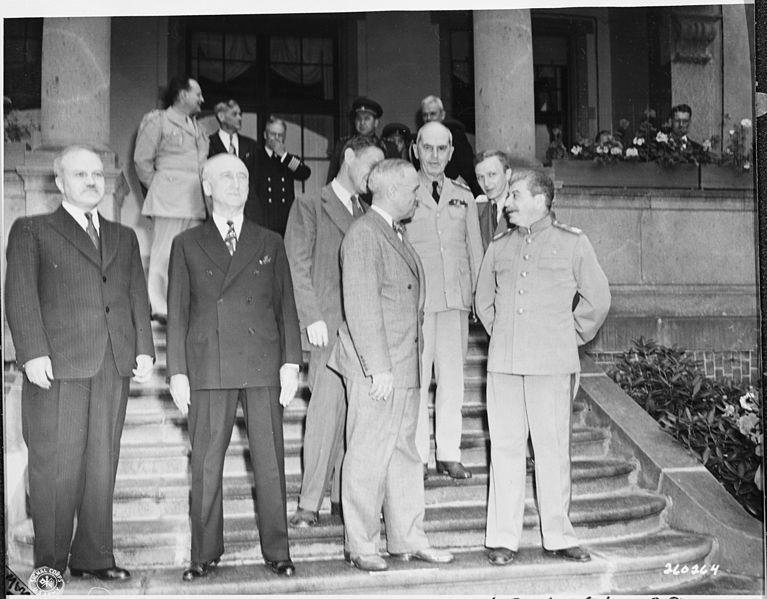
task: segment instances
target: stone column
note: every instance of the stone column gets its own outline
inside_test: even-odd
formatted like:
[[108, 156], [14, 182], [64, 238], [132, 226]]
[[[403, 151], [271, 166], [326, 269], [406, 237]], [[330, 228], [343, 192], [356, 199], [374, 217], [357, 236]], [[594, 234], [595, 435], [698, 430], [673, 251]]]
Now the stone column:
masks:
[[535, 160], [535, 138], [532, 39], [530, 9], [513, 10], [479, 10], [473, 12], [476, 145], [478, 151], [486, 149], [501, 149], [517, 157], [531, 161]]
[[[722, 123], [722, 15], [720, 6], [692, 6], [671, 8], [671, 96], [672, 106], [682, 103], [690, 105], [693, 111], [689, 134], [693, 140], [703, 140], [713, 135], [721, 135]], [[668, 115], [658, 115], [662, 120]]]
[[111, 19], [107, 17], [91, 18], [46, 18], [43, 25], [41, 109], [41, 132], [43, 145], [54, 146], [65, 146], [75, 142], [86, 143], [106, 148], [109, 142], [110, 122], [110, 48]]

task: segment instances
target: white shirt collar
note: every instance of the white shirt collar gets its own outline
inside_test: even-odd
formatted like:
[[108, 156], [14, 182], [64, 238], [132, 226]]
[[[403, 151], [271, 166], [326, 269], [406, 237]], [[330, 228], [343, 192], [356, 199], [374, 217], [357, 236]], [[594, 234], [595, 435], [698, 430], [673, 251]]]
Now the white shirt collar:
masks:
[[[230, 138], [230, 134], [226, 132], [222, 129], [219, 129], [218, 133], [226, 151], [229, 151]], [[232, 135], [231, 140], [235, 148], [235, 150], [238, 154], [239, 148], [238, 135], [236, 132]]]
[[389, 226], [393, 226], [393, 218], [389, 213], [382, 209], [377, 205], [373, 204], [370, 208], [383, 217]]
[[[85, 216], [86, 211], [65, 200], [62, 201], [62, 206], [85, 231], [87, 228], [87, 220]], [[95, 228], [97, 232], [100, 232], [100, 225], [98, 213], [96, 207], [89, 212], [93, 215], [92, 220]]]
[[331, 187], [334, 192], [339, 199], [349, 212], [353, 214], [352, 199], [352, 194], [342, 186], [336, 177], [331, 182]]
[[230, 219], [228, 219], [213, 212], [212, 215], [213, 220], [223, 240], [225, 240], [229, 227], [227, 221], [230, 220], [233, 222], [237, 238], [239, 239], [244, 219], [243, 212]]

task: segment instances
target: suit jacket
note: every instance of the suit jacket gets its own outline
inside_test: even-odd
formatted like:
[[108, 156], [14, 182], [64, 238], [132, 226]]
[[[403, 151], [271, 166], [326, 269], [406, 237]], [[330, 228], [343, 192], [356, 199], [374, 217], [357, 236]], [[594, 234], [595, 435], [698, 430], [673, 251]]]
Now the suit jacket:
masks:
[[411, 222], [407, 226], [407, 236], [422, 261], [426, 277], [426, 295], [425, 312], [436, 312], [456, 309], [469, 311], [471, 307], [476, 280], [483, 253], [476, 204], [471, 192], [464, 186], [457, 184], [445, 176], [438, 204], [431, 196], [432, 186], [424, 174], [419, 173], [420, 186], [417, 195], [419, 203]]
[[167, 354], [169, 375], [187, 374], [192, 389], [227, 389], [261, 386], [279, 386], [279, 367], [285, 363], [301, 364], [302, 359], [298, 323], [289, 268], [283, 244], [279, 236], [245, 219], [242, 226], [236, 252], [231, 257], [214, 221], [210, 220], [182, 233], [173, 240], [169, 269]]
[[311, 174], [311, 170], [295, 155], [288, 153], [281, 159], [274, 154], [270, 157], [262, 146], [256, 153], [256, 201], [249, 200], [245, 208], [246, 216], [255, 220], [260, 224], [284, 236], [290, 210], [295, 198], [295, 181], [306, 181]]
[[[249, 191], [246, 206], [246, 216], [252, 217], [247, 214], [248, 203], [254, 205], [258, 203], [256, 188], [257, 169], [256, 166], [256, 156], [258, 149], [256, 141], [248, 137], [238, 133], [238, 150], [237, 157], [245, 164], [249, 174]], [[228, 153], [228, 147], [225, 147], [219, 135], [218, 130], [209, 136], [209, 149], [208, 158], [223, 153]]]
[[167, 110], [155, 110], [144, 116], [138, 130], [134, 153], [134, 162], [138, 178], [148, 189], [142, 209], [142, 215], [176, 218], [205, 218], [206, 212], [200, 177], [201, 168], [208, 155], [208, 137], [198, 124], [170, 106]]
[[[492, 242], [483, 260], [476, 292], [476, 312], [490, 336], [487, 371], [524, 375], [565, 374], [581, 370], [577, 347], [593, 339], [607, 315], [611, 299], [608, 282], [587, 237], [578, 229], [555, 222], [552, 215], [548, 215], [529, 227], [519, 227]], [[577, 291], [580, 296], [577, 306], [573, 309], [573, 299]]]
[[[285, 236], [285, 244], [292, 277], [300, 325], [303, 332], [313, 322], [324, 320], [328, 328], [329, 339], [331, 346], [335, 341], [337, 332], [343, 321], [343, 303], [341, 289], [340, 247], [344, 237], [354, 218], [333, 191], [329, 184], [321, 189], [319, 197], [301, 197], [294, 203], [289, 216]], [[312, 350], [304, 334], [305, 349]], [[364, 211], [366, 204], [361, 202]]]
[[20, 366], [32, 358], [50, 356], [55, 379], [91, 378], [102, 363], [109, 338], [117, 369], [121, 376], [130, 376], [138, 354], [154, 355], [147, 290], [137, 239], [133, 230], [99, 216], [100, 228], [101, 256], [83, 229], [62, 206], [52, 213], [19, 219], [14, 222], [8, 238], [6, 284], [6, 313]]
[[508, 223], [502, 215], [500, 221], [494, 221], [490, 202], [485, 195], [476, 196], [476, 202], [478, 213], [480, 230], [484, 252], [489, 247], [490, 243], [495, 236], [502, 233], [509, 228]]
[[423, 271], [419, 258], [406, 238], [402, 241], [381, 215], [371, 209], [350, 226], [341, 246], [343, 297], [346, 320], [340, 329], [338, 339], [327, 365], [347, 378], [361, 380], [371, 375], [391, 371], [396, 389], [419, 387], [419, 360], [422, 347], [422, 329], [424, 296]]

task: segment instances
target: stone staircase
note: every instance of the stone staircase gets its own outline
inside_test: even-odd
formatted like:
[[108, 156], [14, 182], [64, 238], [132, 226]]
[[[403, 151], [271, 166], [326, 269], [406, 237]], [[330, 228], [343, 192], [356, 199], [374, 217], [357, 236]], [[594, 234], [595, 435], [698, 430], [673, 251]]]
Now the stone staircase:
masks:
[[[117, 563], [133, 571], [132, 579], [115, 590], [137, 594], [242, 593], [444, 593], [645, 592], [680, 588], [685, 584], [700, 583], [710, 571], [711, 555], [716, 546], [712, 537], [675, 530], [667, 524], [668, 498], [641, 487], [638, 462], [630, 455], [620, 455], [611, 445], [611, 430], [590, 407], [589, 398], [581, 390], [573, 405], [573, 495], [571, 518], [580, 539], [590, 550], [594, 559], [586, 564], [568, 563], [543, 556], [530, 474], [520, 557], [512, 566], [501, 568], [488, 565], [483, 548], [489, 455], [484, 393], [487, 340], [481, 329], [472, 329], [466, 372], [466, 394], [464, 406], [463, 461], [474, 472], [471, 480], [455, 481], [432, 470], [426, 485], [426, 531], [433, 545], [454, 550], [457, 561], [448, 565], [390, 562], [389, 572], [370, 574], [347, 567], [342, 559], [343, 529], [341, 518], [331, 515], [328, 496], [322, 506], [318, 527], [290, 530], [292, 556], [297, 565], [297, 575], [287, 580], [272, 575], [263, 565], [255, 522], [252, 476], [242, 418], [238, 417], [227, 457], [224, 476], [225, 516], [225, 551], [221, 567], [207, 579], [190, 584], [181, 582], [180, 574], [189, 559], [190, 535], [188, 516], [189, 472], [186, 421], [175, 408], [165, 385], [164, 330], [154, 328], [158, 356], [155, 376], [148, 384], [132, 385], [115, 493], [115, 550]], [[307, 391], [304, 387], [284, 413], [288, 512], [295, 510], [301, 479], [300, 457]], [[29, 519], [14, 529], [8, 555], [11, 566], [22, 578], [30, 575], [32, 559], [32, 527]], [[71, 580], [66, 591], [83, 593], [97, 580]], [[669, 566], [687, 567], [684, 577], [667, 573]]]

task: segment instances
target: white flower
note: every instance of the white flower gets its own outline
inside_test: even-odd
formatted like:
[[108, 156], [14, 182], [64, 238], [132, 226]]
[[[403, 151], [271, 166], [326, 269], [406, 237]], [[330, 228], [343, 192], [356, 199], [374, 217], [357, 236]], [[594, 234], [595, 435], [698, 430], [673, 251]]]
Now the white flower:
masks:
[[596, 147], [596, 152], [599, 154], [603, 154], [607, 152], [607, 149], [600, 145]]
[[735, 130], [734, 129], [730, 129], [732, 130], [729, 130], [729, 135], [732, 136], [735, 134]]
[[633, 145], [640, 147], [645, 144], [645, 139], [642, 137], [635, 137], [633, 140]]
[[668, 143], [669, 137], [668, 139], [668, 135], [664, 134], [665, 133], [659, 131], [656, 136], [656, 141], [660, 143]]
[[753, 413], [749, 413], [742, 416], [738, 419], [738, 426], [739, 430], [742, 434], [747, 436], [750, 435], [759, 422], [759, 416]]
[[610, 152], [613, 155], [622, 155], [622, 149], [619, 147], [613, 147]]
[[583, 149], [582, 146], [578, 145], [574, 145], [571, 149], [571, 153], [576, 156], [577, 156], [581, 154]]
[[749, 161], [745, 161], [743, 164], [743, 170], [750, 170], [751, 168], [751, 164]]
[[740, 397], [739, 401], [740, 405], [744, 410], [751, 411], [755, 411], [756, 406], [754, 402], [754, 396], [749, 392]]
[[762, 467], [761, 463], [758, 467], [754, 477], [754, 482], [756, 487], [762, 492], [763, 486], [762, 471]]
[[735, 409], [733, 405], [729, 404], [725, 406], [724, 415], [726, 417], [730, 417], [734, 416], [735, 412]]
[[745, 118], [741, 120], [740, 125], [745, 128], [750, 128], [752, 127], [752, 123], [750, 119], [746, 118]]
[[625, 157], [630, 158], [634, 158], [639, 156], [637, 148], [631, 147], [626, 149]]
[[702, 149], [707, 152], [711, 150], [712, 148], [712, 143], [710, 139], [705, 139], [702, 145]]

